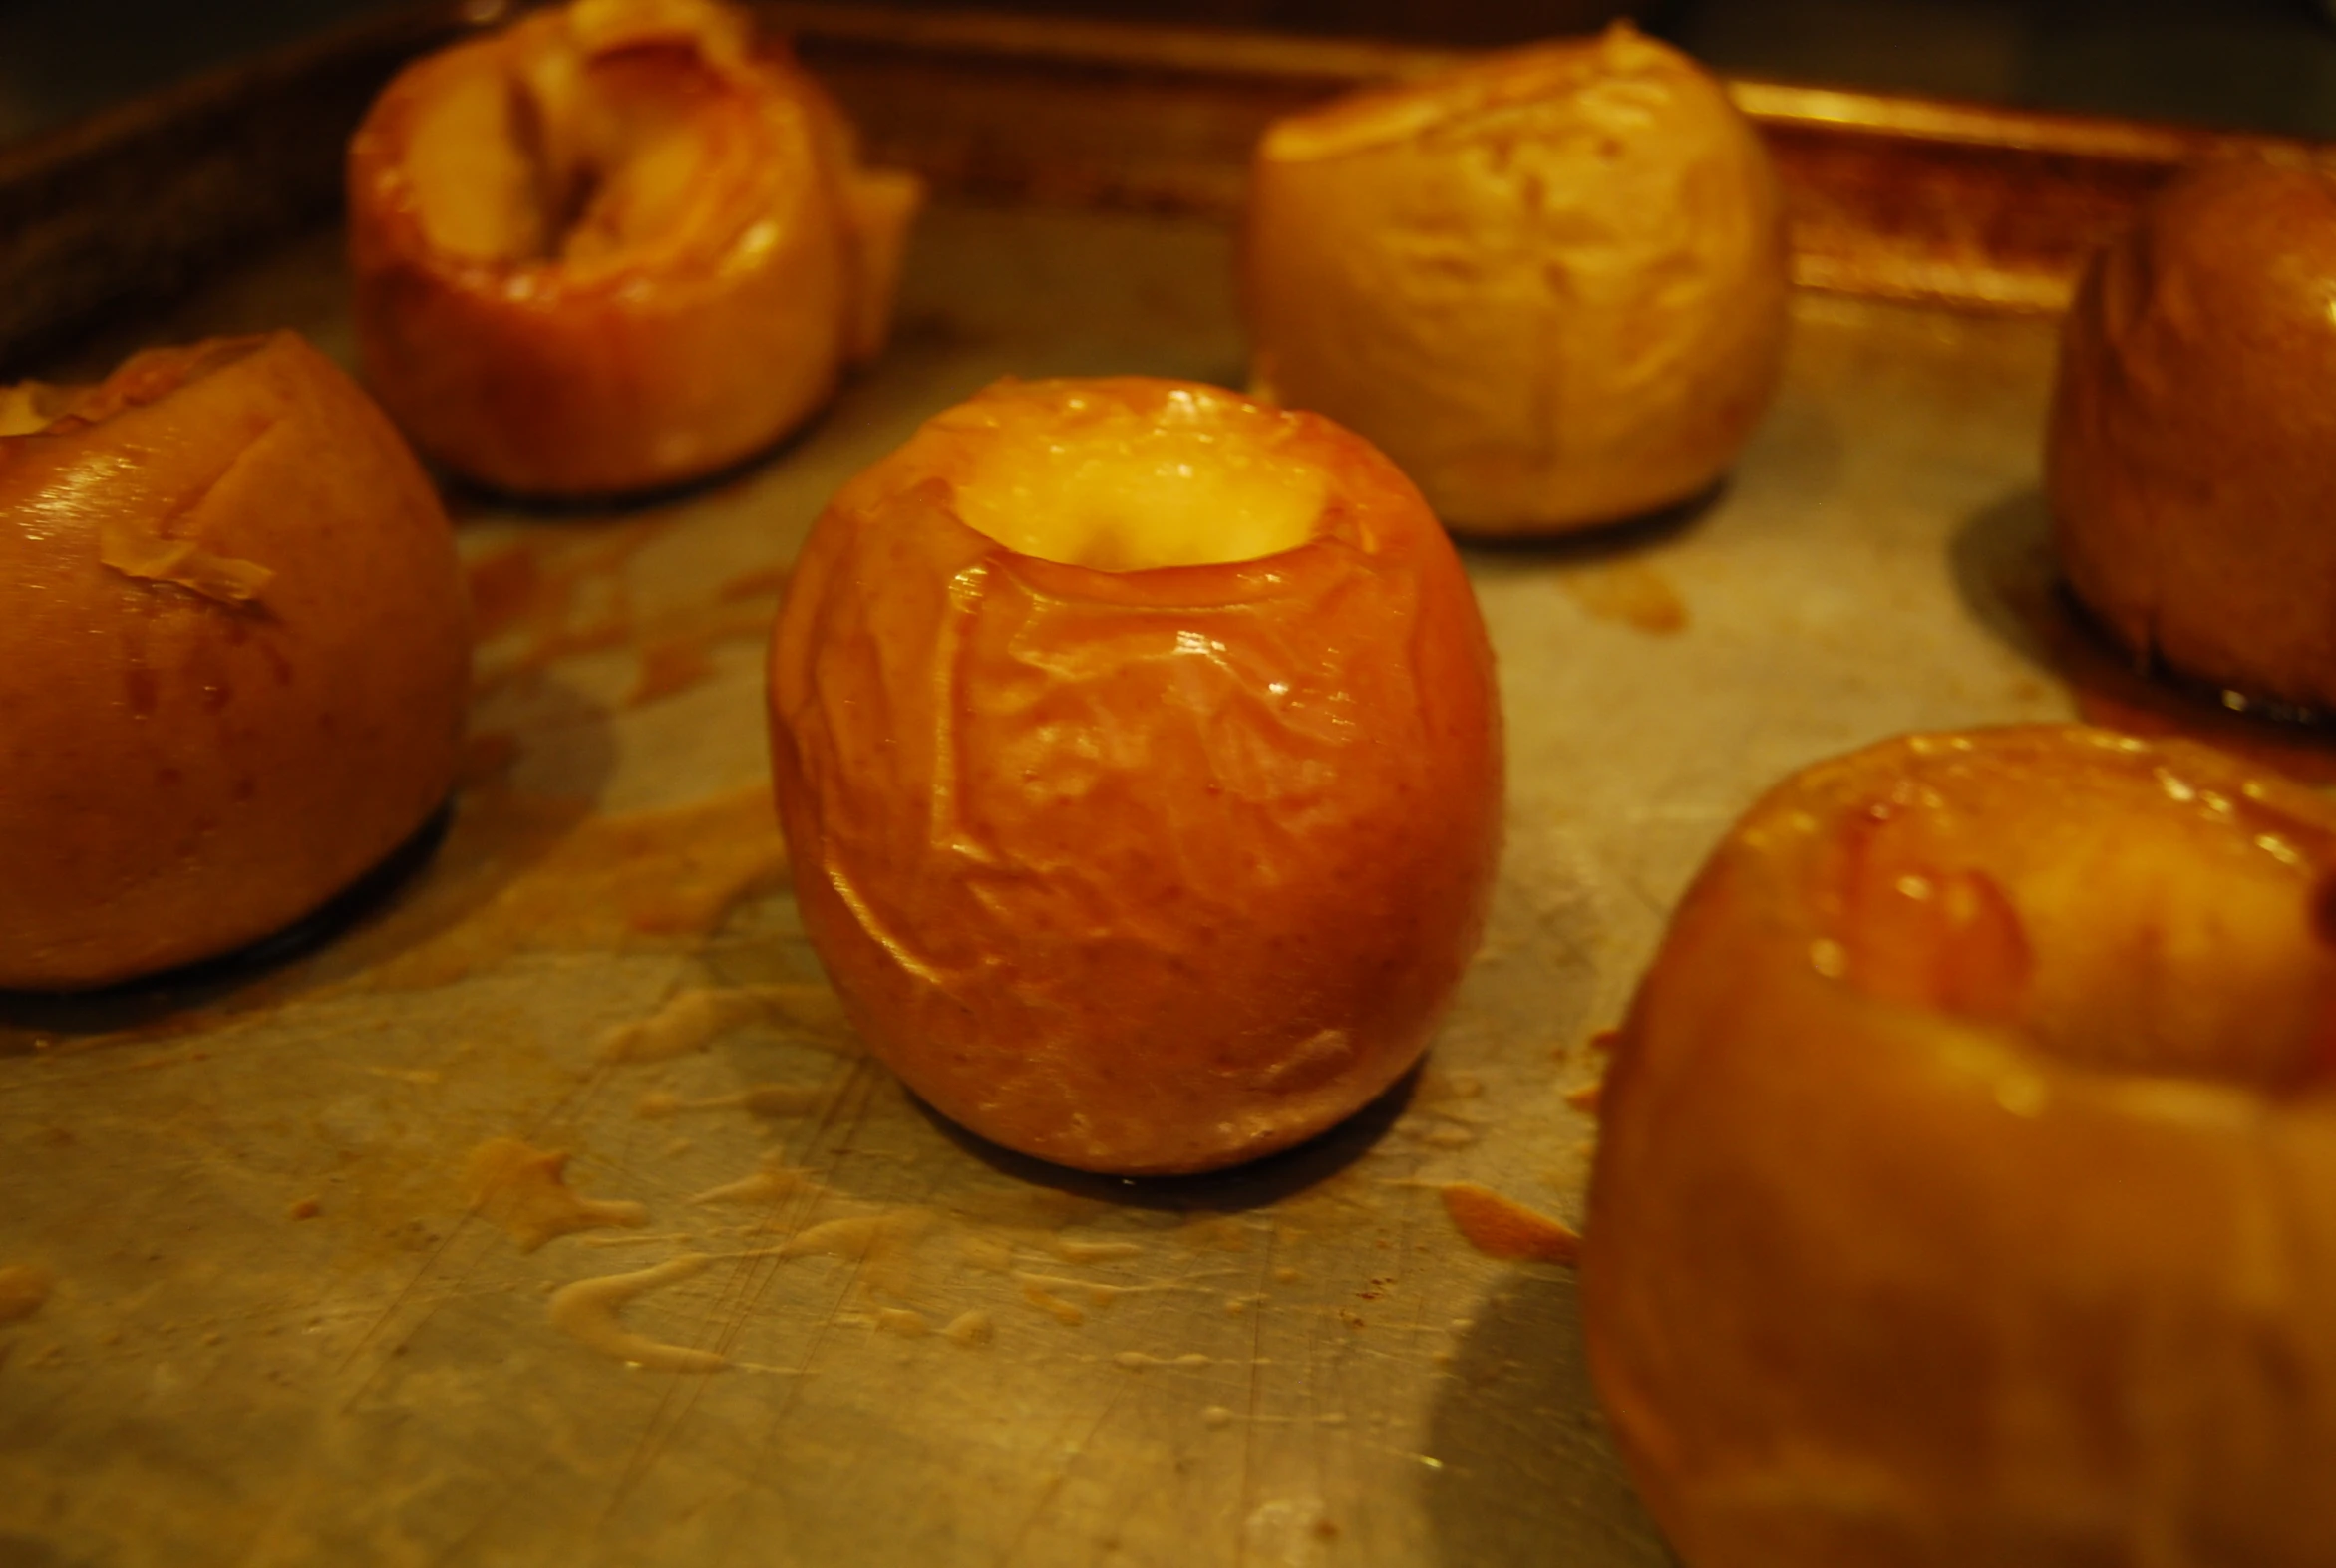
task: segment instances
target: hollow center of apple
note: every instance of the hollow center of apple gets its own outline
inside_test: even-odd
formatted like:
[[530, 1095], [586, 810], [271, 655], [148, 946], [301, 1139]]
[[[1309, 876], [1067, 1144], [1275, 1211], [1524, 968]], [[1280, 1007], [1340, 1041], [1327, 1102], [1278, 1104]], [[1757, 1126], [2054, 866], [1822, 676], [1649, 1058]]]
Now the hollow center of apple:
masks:
[[2335, 882], [2302, 869], [2306, 831], [2283, 839], [2276, 824], [2241, 821], [2233, 803], [2169, 772], [2128, 788], [2072, 787], [2083, 815], [2038, 805], [2071, 781], [2030, 780], [2017, 786], [2027, 797], [1986, 800], [1975, 810], [1872, 807], [1853, 827], [1841, 928], [1849, 979], [1867, 993], [2014, 1027], [2044, 1055], [2101, 1069], [2281, 1089], [2336, 1071], [2336, 953], [2328, 907]]
[[1316, 535], [1327, 497], [1328, 476], [1319, 466], [1246, 435], [1237, 425], [1172, 405], [1166, 420], [1131, 409], [1087, 407], [1071, 411], [1041, 439], [984, 443], [957, 484], [957, 512], [967, 525], [1020, 553], [1062, 563], [1119, 572], [1251, 561], [1297, 547]]
[[449, 253], [489, 260], [584, 263], [621, 257], [674, 235], [685, 222], [712, 153], [718, 84], [689, 50], [669, 46], [585, 62], [566, 57], [518, 74], [482, 70], [451, 80], [418, 119], [404, 160], [425, 230], [434, 245]]

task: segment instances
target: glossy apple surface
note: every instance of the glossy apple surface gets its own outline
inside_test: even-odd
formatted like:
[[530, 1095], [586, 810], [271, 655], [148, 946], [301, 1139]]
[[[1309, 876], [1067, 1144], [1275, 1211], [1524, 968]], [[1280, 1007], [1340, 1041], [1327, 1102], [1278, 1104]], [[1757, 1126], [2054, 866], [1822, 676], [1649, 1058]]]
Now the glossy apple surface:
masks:
[[467, 610], [451, 527], [432, 488], [399, 435], [349, 379], [294, 334], [145, 352], [95, 388], [17, 387], [0, 396], [0, 988], [73, 988], [105, 984], [224, 952], [274, 932], [339, 892], [415, 831], [452, 788], [468, 692]]
[[1388, 1088], [1417, 1059], [1478, 941], [1501, 836], [1501, 739], [1491, 657], [1471, 588], [1445, 535], [1410, 483], [1367, 444], [1328, 423], [1200, 386], [1135, 379], [999, 385], [939, 417], [841, 490], [816, 525], [782, 605], [770, 672], [776, 784], [805, 924], [866, 1043], [936, 1108], [984, 1137], [1055, 1162], [1122, 1173], [1190, 1171], [1255, 1157], [1320, 1132]]
[[1684, 900], [1636, 1000], [1604, 1091], [1583, 1260], [1585, 1329], [1598, 1393], [1654, 1516], [1689, 1564], [2320, 1563], [2336, 1553], [2325, 1479], [2336, 1464], [2336, 968], [2327, 896], [2336, 862], [2336, 806], [2209, 749], [2068, 726], [1898, 739], [1814, 768], [1771, 792], [1729, 833]]
[[365, 375], [387, 409], [425, 453], [470, 477], [514, 493], [560, 496], [636, 491], [700, 476], [766, 448], [825, 403], [845, 367], [875, 354], [885, 333], [907, 229], [921, 195], [913, 176], [860, 166], [839, 110], [777, 46], [756, 41], [745, 13], [697, 0], [578, 0], [414, 64], [376, 102], [349, 149], [348, 203], [356, 317]]
[[1684, 56], [1619, 24], [1600, 38], [1502, 51], [1443, 75], [1355, 95], [1274, 123], [1254, 156], [1242, 276], [1259, 395], [1324, 413], [1375, 442], [1413, 477], [1447, 524], [1483, 533], [1557, 533], [1636, 515], [1698, 494], [1731, 466], [1775, 391], [1788, 329], [1789, 259], [1780, 190], [1762, 143], [1720, 85]]
[[2059, 558], [2072, 588], [2133, 655], [2249, 696], [2336, 710], [2336, 404], [2325, 393], [2336, 380], [2336, 176], [2322, 169], [2233, 160], [2196, 167], [2157, 194], [2131, 230], [2095, 257], [2066, 321], [2047, 447], [2047, 473]]

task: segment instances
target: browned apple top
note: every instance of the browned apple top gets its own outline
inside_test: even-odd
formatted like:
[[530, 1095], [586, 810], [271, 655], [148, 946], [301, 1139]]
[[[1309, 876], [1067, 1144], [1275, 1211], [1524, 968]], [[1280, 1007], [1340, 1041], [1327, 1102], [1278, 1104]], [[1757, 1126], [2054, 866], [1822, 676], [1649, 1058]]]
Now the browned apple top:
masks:
[[2077, 1064], [2279, 1087], [2317, 1076], [2336, 1061], [2336, 967], [2323, 912], [2336, 862], [2336, 813], [2307, 791], [2198, 745], [2139, 740], [2096, 730], [2045, 727], [1963, 736], [1917, 736], [1817, 769], [1756, 814], [1740, 835], [1750, 852], [1783, 857], [1807, 902], [1811, 965], [1872, 997], [2014, 1028], [2039, 1052]]

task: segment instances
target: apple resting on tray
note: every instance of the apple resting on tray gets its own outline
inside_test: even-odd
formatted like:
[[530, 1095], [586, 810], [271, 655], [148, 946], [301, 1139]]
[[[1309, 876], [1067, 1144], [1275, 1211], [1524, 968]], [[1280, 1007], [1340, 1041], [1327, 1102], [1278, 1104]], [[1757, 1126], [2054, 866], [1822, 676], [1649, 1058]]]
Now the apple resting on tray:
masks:
[[467, 477], [511, 493], [561, 498], [642, 491], [699, 477], [755, 454], [798, 426], [829, 399], [844, 369], [875, 354], [885, 334], [907, 229], [922, 194], [913, 175], [861, 167], [841, 112], [778, 45], [756, 39], [745, 13], [699, 0], [579, 0], [417, 62], [376, 101], [349, 150], [348, 204], [357, 325], [365, 373], [384, 405], [426, 454]]
[[453, 786], [470, 684], [464, 584], [447, 515], [404, 441], [348, 377], [295, 335], [280, 333], [143, 352], [95, 387], [17, 386], [0, 390], [0, 989], [92, 988], [221, 954], [276, 932], [339, 893], [419, 829]]
[[1386, 1090], [1416, 1061], [1478, 942], [1501, 837], [1502, 740], [1491, 653], [1471, 588], [1448, 538], [1412, 484], [1370, 445], [1327, 421], [1192, 384], [1133, 378], [1000, 384], [937, 417], [836, 494], [807, 543], [779, 617], [770, 683], [777, 789], [805, 925], [866, 1044], [938, 1111], [996, 1143], [1066, 1165], [1126, 1174], [1196, 1171], [1256, 1157], [1320, 1133]]
[[2318, 1564], [2336, 1560], [2326, 1481], [2336, 1462], [2336, 949], [2330, 938], [2336, 807], [2316, 792], [2207, 748], [2067, 725], [1900, 737], [1813, 767], [1774, 788], [1727, 834], [1681, 903], [1633, 1005], [1604, 1088], [1582, 1262], [1583, 1324], [1591, 1372], [1641, 1494], [1679, 1556], [1700, 1568], [1790, 1564]]

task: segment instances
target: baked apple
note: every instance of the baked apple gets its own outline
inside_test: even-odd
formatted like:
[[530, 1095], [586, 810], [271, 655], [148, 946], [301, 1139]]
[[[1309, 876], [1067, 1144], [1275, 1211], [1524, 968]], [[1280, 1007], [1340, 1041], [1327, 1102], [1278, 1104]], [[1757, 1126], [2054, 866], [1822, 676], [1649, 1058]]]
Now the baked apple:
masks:
[[1472, 590], [1448, 541], [1412, 485], [1369, 445], [1317, 416], [1283, 412], [1206, 386], [1135, 378], [1000, 384], [929, 421], [907, 444], [848, 482], [820, 518], [791, 579], [774, 638], [770, 687], [778, 799], [805, 926], [867, 1046], [938, 1110], [988, 1139], [1062, 1164], [1122, 1173], [1187, 1172], [1249, 1159], [1318, 1133], [1383, 1092], [1416, 1061], [1478, 941], [1499, 845], [1502, 758], [1491, 656]]
[[472, 479], [517, 494], [573, 496], [643, 490], [703, 475], [767, 447], [828, 400], [843, 369], [876, 353], [885, 333], [907, 229], [922, 194], [913, 175], [860, 167], [840, 111], [776, 45], [756, 41], [745, 13], [699, 0], [578, 0], [413, 64], [377, 100], [349, 150], [348, 204], [357, 329], [365, 373], [384, 405], [426, 454]]
[[1619, 23], [1600, 38], [1504, 51], [1440, 77], [1352, 96], [1273, 124], [1255, 154], [1243, 268], [1254, 386], [1263, 397], [1325, 413], [1376, 443], [1413, 477], [1449, 525], [1487, 533], [1556, 533], [1632, 516], [1696, 495], [1729, 468], [1773, 394], [1787, 337], [1789, 258], [1779, 187], [1762, 143], [1721, 87], [1687, 58]]
[[465, 599], [452, 531], [435, 493], [397, 432], [347, 377], [295, 335], [283, 333], [140, 353], [97, 387], [20, 386], [0, 395], [0, 989], [95, 987], [224, 952], [270, 934], [327, 901], [412, 835], [452, 789], [469, 679]]
[[2074, 726], [1902, 738], [1812, 769], [1769, 793], [1731, 832], [1688, 892], [1638, 993], [1604, 1089], [1583, 1258], [1585, 1325], [1594, 1380], [1642, 1493], [1676, 1549], [1697, 1568], [1761, 1564], [2317, 1564], [2336, 1560], [2327, 1478], [2336, 1468], [2336, 966], [2329, 912], [2336, 804], [2212, 750]]
[[2047, 446], [2048, 485], [2060, 562], [2071, 586], [2107, 631], [2135, 657], [2251, 697], [2323, 710], [2336, 709], [2336, 406], [2326, 394], [2336, 378], [2336, 175], [2323, 169], [2232, 161], [2206, 164], [2181, 175], [2147, 205], [2134, 228], [2094, 258], [2066, 320]]

